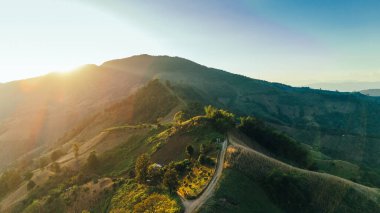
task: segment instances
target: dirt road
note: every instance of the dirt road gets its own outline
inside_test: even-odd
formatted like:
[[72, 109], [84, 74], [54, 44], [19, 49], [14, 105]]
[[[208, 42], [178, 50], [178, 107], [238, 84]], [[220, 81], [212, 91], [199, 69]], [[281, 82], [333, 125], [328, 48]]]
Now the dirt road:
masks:
[[220, 153], [216, 170], [214, 175], [212, 179], [206, 189], [202, 194], [201, 196], [194, 200], [187, 200], [183, 198], [181, 198], [183, 204], [185, 208], [185, 213], [191, 213], [195, 212], [211, 197], [220, 178], [222, 174], [225, 156], [226, 152], [227, 145], [227, 141], [226, 139], [223, 143], [221, 152]]

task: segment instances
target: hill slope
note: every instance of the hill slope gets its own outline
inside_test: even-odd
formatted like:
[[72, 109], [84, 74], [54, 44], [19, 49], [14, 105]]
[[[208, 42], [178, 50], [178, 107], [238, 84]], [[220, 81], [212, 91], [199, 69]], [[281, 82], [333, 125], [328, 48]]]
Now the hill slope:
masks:
[[[210, 106], [204, 108], [204, 114], [199, 112], [210, 94], [206, 92], [202, 93], [203, 88], [179, 82], [174, 81], [152, 80], [127, 97], [119, 100], [111, 101], [107, 105], [88, 112], [87, 116], [68, 130], [56, 143], [50, 143], [51, 148], [45, 150], [40, 158], [31, 158], [29, 166], [15, 171], [26, 171], [25, 180], [1, 182], [0, 187], [7, 189], [7, 193], [2, 193], [0, 199], [0, 211], [11, 212], [38, 212], [41, 208], [50, 212], [55, 210], [62, 212], [89, 210], [93, 212], [118, 212], [141, 211], [146, 208], [166, 210], [170, 212], [179, 212], [188, 209], [190, 205], [181, 206], [180, 195], [185, 203], [198, 203], [197, 196], [203, 203], [214, 191], [214, 186], [219, 186], [213, 197], [206, 204], [202, 211], [209, 212], [249, 212], [253, 210], [268, 212], [378, 212], [380, 195], [378, 189], [365, 186], [331, 175], [309, 171], [301, 168], [320, 169], [310, 166], [317, 159], [324, 170], [333, 170], [334, 166], [329, 166], [330, 162], [346, 166], [336, 173], [344, 177], [351, 167], [359, 171], [358, 166], [323, 155], [319, 150], [296, 141], [283, 134], [278, 133], [280, 129], [272, 129], [255, 118], [238, 118], [233, 113]], [[225, 145], [220, 143], [224, 138], [228, 129], [242, 136], [241, 130], [248, 134], [241, 140], [231, 136], [226, 162], [221, 162]], [[269, 120], [272, 126], [295, 128], [284, 123]], [[40, 165], [41, 159], [51, 158], [47, 165]], [[240, 105], [237, 101], [233, 108], [238, 114]], [[323, 156], [322, 160], [314, 156], [309, 159], [310, 154]], [[179, 58], [181, 63], [193, 63]], [[228, 167], [224, 170], [220, 167], [223, 163]], [[211, 88], [213, 82], [203, 85]], [[227, 103], [216, 101], [219, 106]], [[29, 186], [32, 180], [37, 186]], [[350, 172], [355, 178], [358, 173]], [[162, 70], [176, 70], [169, 67]], [[56, 159], [54, 153], [60, 153]], [[79, 145], [77, 153], [74, 148]], [[249, 140], [249, 136], [256, 141]], [[26, 175], [28, 171], [33, 175]], [[222, 171], [222, 178], [218, 178]]]
[[210, 104], [227, 109], [239, 115], [253, 115], [269, 122], [288, 133], [299, 141], [310, 145], [333, 158], [344, 160], [367, 167], [374, 168], [380, 168], [380, 160], [376, 157], [380, 149], [380, 127], [378, 118], [380, 114], [380, 103], [378, 99], [365, 96], [358, 93], [343, 93], [305, 88], [295, 88], [284, 85], [252, 79], [200, 65], [185, 59], [160, 56], [156, 57], [143, 55], [126, 59], [111, 61], [101, 65], [117, 70], [122, 70], [129, 66], [137, 69], [136, 73], [150, 75], [163, 80], [168, 80], [177, 94], [184, 100], [188, 102], [199, 102], [203, 105]]
[[[227, 160], [227, 170], [214, 197], [206, 204], [201, 212], [250, 212], [254, 209], [259, 212], [378, 212], [380, 209], [380, 193], [379, 189], [366, 187], [331, 175], [299, 169], [283, 163], [267, 156], [243, 145], [241, 141], [232, 135], [230, 139], [231, 144], [228, 149]], [[241, 190], [233, 190], [237, 188]]]
[[[26, 153], [37, 155], [47, 147], [56, 142], [85, 119], [102, 112], [113, 104], [123, 101], [136, 90], [155, 78], [167, 83], [178, 97], [188, 103], [196, 102], [202, 105], [210, 104], [227, 109], [239, 115], [253, 115], [267, 121], [276, 127], [286, 132], [299, 141], [310, 145], [315, 149], [333, 158], [347, 161], [373, 170], [380, 168], [380, 160], [377, 156], [380, 151], [380, 116], [380, 100], [357, 93], [343, 93], [302, 88], [295, 88], [280, 84], [267, 82], [253, 79], [200, 65], [185, 59], [176, 57], [140, 55], [128, 58], [109, 61], [99, 66], [89, 65], [77, 71], [67, 75], [53, 74], [37, 78], [3, 84], [0, 93], [0, 101], [5, 104], [0, 105], [0, 144], [5, 148], [0, 150], [0, 169]], [[378, 170], [373, 178], [377, 179]]]

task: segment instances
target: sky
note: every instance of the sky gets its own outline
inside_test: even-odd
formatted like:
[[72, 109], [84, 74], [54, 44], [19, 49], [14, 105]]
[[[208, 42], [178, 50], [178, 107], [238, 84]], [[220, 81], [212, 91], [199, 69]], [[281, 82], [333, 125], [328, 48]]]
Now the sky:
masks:
[[369, 82], [380, 81], [380, 1], [374, 0], [236, 0], [143, 0], [33, 0], [0, 0], [0, 82], [4, 82], [36, 76], [55, 71], [67, 71], [85, 64], [100, 64], [105, 61], [139, 54], [166, 55], [183, 57], [204, 65], [255, 78], [298, 86], [327, 82]]

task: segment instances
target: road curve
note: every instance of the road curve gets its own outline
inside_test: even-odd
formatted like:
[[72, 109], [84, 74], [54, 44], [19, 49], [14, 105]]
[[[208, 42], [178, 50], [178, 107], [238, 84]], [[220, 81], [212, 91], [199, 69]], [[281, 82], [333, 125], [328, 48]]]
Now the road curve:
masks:
[[212, 179], [207, 187], [201, 195], [197, 199], [193, 200], [187, 200], [181, 197], [182, 202], [185, 208], [185, 213], [191, 213], [195, 212], [211, 197], [220, 178], [222, 174], [224, 162], [227, 146], [227, 139], [223, 142], [222, 147], [222, 149], [219, 155], [218, 162], [217, 164], [215, 173]]

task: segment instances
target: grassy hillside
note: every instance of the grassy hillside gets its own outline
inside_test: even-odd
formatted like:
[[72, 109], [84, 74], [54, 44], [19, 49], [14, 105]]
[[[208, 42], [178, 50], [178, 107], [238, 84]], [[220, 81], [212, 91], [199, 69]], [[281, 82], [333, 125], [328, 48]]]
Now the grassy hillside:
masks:
[[[186, 59], [175, 57], [141, 55], [128, 58], [110, 61], [98, 66], [88, 66], [79, 71], [65, 77], [53, 75], [3, 85], [0, 100], [10, 100], [9, 97], [14, 97], [0, 108], [1, 118], [14, 120], [15, 122], [0, 124], [0, 143], [11, 143], [0, 157], [4, 163], [15, 157], [46, 144], [54, 142], [77, 123], [90, 114], [100, 113], [111, 103], [120, 103], [133, 92], [140, 87], [153, 79], [160, 79], [168, 87], [186, 102], [199, 102], [202, 106], [209, 104], [228, 109], [238, 115], [253, 115], [267, 121], [288, 133], [300, 142], [309, 144], [319, 151], [334, 158], [357, 164], [362, 167], [379, 168], [380, 162], [376, 156], [380, 149], [380, 127], [378, 118], [380, 114], [380, 103], [378, 99], [365, 96], [358, 93], [343, 93], [292, 87], [253, 79], [200, 65]], [[20, 134], [14, 131], [18, 129], [29, 129], [24, 125], [37, 127], [32, 131], [38, 134], [31, 134], [27, 132]], [[150, 119], [156, 119], [162, 115], [152, 114]], [[136, 121], [148, 119], [147, 117], [132, 118]], [[32, 116], [8, 117], [15, 114]], [[137, 116], [149, 116], [138, 113], [130, 113]], [[41, 121], [43, 126], [34, 125]], [[11, 158], [5, 153], [13, 153]]]
[[149, 82], [134, 93], [128, 97], [116, 103], [112, 103], [100, 111], [95, 111], [92, 115], [85, 119], [65, 134], [63, 136], [59, 141], [60, 144], [65, 143], [71, 140], [82, 141], [86, 139], [86, 138], [111, 127], [115, 127], [127, 125], [134, 125], [148, 123], [153, 124], [157, 123], [171, 112], [175, 108], [181, 104], [181, 101], [173, 94], [169, 88], [168, 88], [158, 80], [154, 80]]
[[[113, 212], [134, 211], [150, 205], [154, 209], [163, 209], [167, 212], [177, 212], [181, 211], [180, 199], [168, 189], [164, 182], [166, 171], [171, 170], [175, 171], [178, 176], [178, 186], [185, 197], [197, 197], [207, 185], [214, 172], [215, 159], [219, 151], [219, 145], [215, 142], [225, 136], [214, 127], [212, 118], [205, 116], [199, 116], [186, 120], [177, 116], [176, 120], [170, 123], [163, 123], [145, 124], [128, 124], [106, 128], [89, 140], [80, 143], [76, 154], [73, 146], [79, 143], [67, 142], [54, 151], [45, 154], [52, 157], [54, 153], [60, 153], [56, 160], [39, 169], [32, 171], [32, 178], [29, 182], [25, 180], [20, 188], [7, 194], [1, 204], [1, 211], [22, 212], [38, 212], [40, 208], [52, 213], [56, 207], [61, 212], [80, 212], [87, 209], [93, 212]], [[146, 104], [139, 105], [142, 109], [149, 110], [148, 115], [155, 113], [170, 114], [170, 108], [162, 107], [157, 107], [157, 103], [163, 106], [172, 106], [167, 98], [172, 96], [165, 96], [164, 86], [157, 81], [153, 81], [136, 93], [133, 100], [141, 100], [145, 93], [160, 90], [163, 95], [155, 94], [156, 98]], [[137, 179], [136, 159], [143, 154], [149, 155], [149, 164], [154, 168], [158, 169], [155, 174], [155, 182], [153, 183], [150, 175], [142, 181]], [[84, 137], [85, 132], [88, 138], [92, 131], [86, 131], [90, 126], [83, 129], [72, 141], [76, 141], [80, 136]], [[118, 112], [123, 105], [119, 105], [110, 112]], [[191, 154], [186, 151], [189, 147], [193, 147]], [[137, 101], [131, 103], [146, 103], [143, 101]], [[33, 181], [33, 187], [26, 186]], [[149, 106], [155, 106], [156, 110], [149, 108]], [[44, 181], [39, 180], [44, 175]], [[130, 203], [131, 195], [134, 201]], [[98, 125], [94, 121], [91, 125]], [[157, 202], [162, 202], [158, 207]], [[131, 106], [126, 103], [125, 107]], [[167, 103], [159, 102], [163, 100]]]
[[358, 93], [343, 93], [305, 88], [295, 88], [284, 85], [257, 80], [206, 67], [184, 59], [161, 56], [157, 57], [143, 55], [141, 56], [107, 62], [104, 66], [117, 70], [121, 70], [130, 65], [134, 68], [142, 67], [139, 73], [151, 74], [160, 79], [170, 81], [171, 87], [182, 99], [188, 102], [198, 102], [204, 105], [211, 104], [219, 107], [228, 109], [238, 115], [253, 115], [266, 121], [294, 137], [297, 141], [311, 145], [315, 149], [333, 158], [342, 160], [357, 164], [361, 167], [368, 167], [372, 169], [379, 168], [380, 162], [376, 156], [380, 149], [379, 122], [377, 118], [380, 114], [380, 103], [378, 99], [365, 96]]
[[[111, 105], [101, 112], [97, 112], [80, 122], [63, 136], [56, 144], [52, 144], [50, 149], [37, 157], [30, 156], [30, 160], [25, 162], [25, 164], [15, 167], [15, 173], [3, 174], [0, 177], [5, 178], [4, 184], [0, 185], [2, 192], [0, 196], [5, 198], [3, 207], [7, 208], [20, 200], [24, 199], [23, 204], [17, 208], [25, 208], [35, 200], [40, 201], [39, 205], [44, 206], [44, 197], [50, 195], [50, 190], [55, 190], [58, 195], [62, 195], [62, 189], [70, 187], [79, 186], [92, 178], [107, 177], [113, 177], [127, 174], [134, 166], [135, 159], [142, 153], [149, 152], [155, 144], [146, 142], [147, 138], [162, 131], [166, 128], [159, 123], [160, 119], [170, 114], [173, 110], [179, 106], [179, 100], [168, 88], [156, 80], [149, 83], [140, 89], [134, 94], [123, 101]], [[20, 171], [26, 171], [31, 172], [33, 181], [38, 184], [36, 189], [30, 194], [26, 190], [26, 182], [22, 180], [24, 173]], [[86, 166], [88, 158], [93, 150], [97, 153], [100, 164], [98, 164], [96, 169], [87, 170]], [[51, 175], [45, 174], [44, 181], [36, 181], [44, 173], [43, 170], [52, 168], [51, 166], [57, 164], [60, 171], [54, 171]], [[78, 172], [78, 170], [82, 170], [80, 181], [72, 182], [70, 178], [79, 179], [73, 173]], [[58, 151], [62, 153], [53, 163], [51, 159], [52, 153]], [[73, 145], [78, 146], [78, 156], [74, 155]], [[7, 183], [11, 175], [18, 177], [12, 182]], [[49, 198], [61, 203], [59, 196], [57, 199]], [[72, 207], [66, 205], [64, 209]], [[61, 174], [64, 170], [66, 174]], [[61, 182], [63, 186], [59, 185]]]
[[[264, 212], [271, 211], [275, 212], [281, 209], [286, 212], [378, 212], [380, 209], [380, 194], [379, 189], [366, 187], [337, 177], [325, 174], [299, 169], [277, 161], [251, 149], [247, 149], [238, 145], [229, 146], [228, 153], [228, 168], [220, 185], [215, 195], [208, 203], [205, 207], [202, 212], [212, 212], [216, 210], [221, 210], [218, 212], [251, 212], [253, 208], [260, 212]], [[232, 196], [227, 192], [232, 192], [233, 195], [236, 187], [251, 183], [251, 187], [240, 188], [239, 194], [246, 196]]]
[[241, 172], [237, 170], [227, 169], [224, 173], [221, 180], [219, 186], [214, 195], [203, 207], [200, 212], [208, 213], [219, 212], [263, 212], [267, 212], [280, 213], [284, 211], [277, 207], [274, 203], [265, 192], [264, 188], [261, 188], [259, 184], [255, 182], [248, 176]]
[[[73, 74], [71, 86], [66, 85], [72, 77], [54, 75], [2, 85], [0, 101], [13, 96], [18, 96], [0, 108], [0, 144], [11, 144], [0, 151], [0, 160], [4, 165], [25, 153], [30, 153], [12, 165], [14, 169], [1, 175], [1, 206], [17, 211], [35, 212], [42, 208], [52, 212], [57, 205], [62, 211], [90, 210], [94, 212], [121, 211], [132, 211], [147, 206], [158, 207], [154, 203], [162, 202], [173, 212], [181, 211], [179, 197], [173, 193], [179, 188], [183, 196], [190, 199], [195, 199], [208, 183], [214, 173], [216, 157], [221, 149], [218, 141], [224, 138], [226, 131], [236, 127], [251, 139], [242, 144], [255, 150], [249, 150], [236, 144], [230, 147], [226, 169], [219, 187], [213, 199], [204, 208], [204, 212], [247, 212], [251, 209], [274, 212], [321, 212], [379, 212], [379, 189], [366, 187], [335, 176], [299, 169], [292, 166], [333, 174], [372, 187], [380, 187], [380, 160], [378, 156], [380, 149], [380, 124], [377, 118], [380, 114], [380, 103], [378, 99], [354, 93], [342, 93], [291, 87], [252, 79], [203, 66], [185, 59], [162, 56], [158, 57], [143, 55], [108, 62], [100, 66], [88, 66], [81, 71]], [[147, 154], [149, 168], [135, 169], [142, 154]], [[207, 107], [203, 116], [203, 107], [209, 103], [225, 110]], [[238, 118], [234, 116], [255, 115], [256, 119]], [[243, 187], [242, 193], [236, 190]]]
[[31, 153], [37, 149], [41, 154], [41, 148], [45, 148], [56, 142], [61, 137], [84, 119], [100, 111], [111, 103], [125, 99], [139, 87], [147, 82], [141, 83], [141, 78], [133, 78], [129, 75], [124, 73], [113, 71], [107, 71], [95, 65], [87, 65], [71, 73], [63, 74], [54, 73], [36, 78], [12, 82], [2, 85], [0, 93], [0, 100], [2, 104], [0, 106], [0, 144], [4, 147], [0, 151], [0, 169], [4, 168], [8, 163], [12, 163], [19, 157], [26, 153]]
[[[173, 122], [161, 124], [126, 124], [103, 129], [99, 136], [80, 146], [79, 157], [73, 158], [74, 150], [65, 150], [66, 143], [62, 148], [64, 156], [57, 160], [61, 168], [59, 172], [49, 166], [45, 169], [51, 171], [49, 179], [21, 194], [24, 198], [8, 208], [16, 212], [38, 212], [41, 208], [51, 212], [56, 207], [62, 212], [80, 212], [85, 209], [94, 212], [133, 212], [146, 211], [179, 212], [183, 211], [180, 199], [173, 191], [187, 199], [196, 199], [207, 186], [214, 172], [215, 159], [219, 152], [218, 139], [223, 139], [225, 132], [237, 125], [232, 113], [209, 106], [205, 108], [205, 114], [186, 119], [189, 108], [175, 114]], [[233, 144], [229, 146], [225, 164], [226, 168], [213, 197], [202, 207], [201, 212], [252, 212], [253, 209], [262, 212], [376, 212], [380, 210], [380, 193], [378, 189], [366, 187], [335, 176], [296, 168], [279, 160], [306, 167], [301, 155], [297, 155], [299, 160], [290, 154], [294, 151], [314, 156], [311, 160], [316, 160], [320, 170], [335, 172], [340, 176], [355, 177], [360, 173], [360, 169], [352, 164], [341, 161], [315, 157], [319, 153], [314, 153], [284, 135], [278, 134], [275, 130], [265, 126], [253, 118], [242, 118], [237, 126], [243, 132], [252, 134], [253, 141], [241, 133], [229, 138]], [[174, 172], [176, 185], [172, 190], [167, 184], [167, 177], [170, 172]], [[165, 87], [156, 80], [139, 91], [153, 91], [148, 88]], [[97, 148], [101, 146], [111, 146], [112, 143], [120, 144], [103, 152]], [[97, 150], [96, 160], [90, 160], [91, 150]], [[162, 100], [173, 96], [162, 95]], [[170, 112], [166, 107], [163, 115]], [[86, 146], [93, 147], [85, 151]], [[270, 154], [270, 158], [262, 153]], [[237, 129], [231, 132], [239, 133]], [[260, 151], [255, 151], [248, 146]]]

